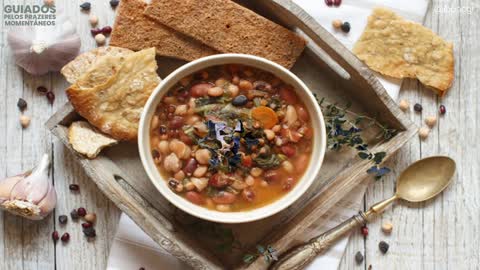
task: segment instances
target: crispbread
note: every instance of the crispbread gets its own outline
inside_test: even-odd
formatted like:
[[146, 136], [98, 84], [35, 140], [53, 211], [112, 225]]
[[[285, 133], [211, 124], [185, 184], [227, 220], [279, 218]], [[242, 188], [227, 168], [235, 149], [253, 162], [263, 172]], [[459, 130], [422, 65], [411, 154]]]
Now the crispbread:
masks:
[[155, 47], [158, 55], [181, 59], [189, 61], [206, 56], [218, 53], [217, 51], [193, 39], [163, 25], [158, 23], [143, 15], [146, 3], [141, 0], [122, 0], [118, 9], [118, 13], [115, 22], [111, 36], [110, 45], [122, 47], [136, 51], [147, 48]]
[[74, 150], [79, 153], [91, 159], [95, 158], [100, 152], [104, 148], [118, 143], [118, 141], [105, 135], [101, 133], [93, 127], [86, 121], [77, 121], [72, 123], [68, 129], [68, 138], [69, 142]]
[[100, 47], [81, 54], [64, 66], [61, 70], [61, 72], [68, 82], [73, 83], [93, 65], [97, 60], [103, 56], [108, 55], [114, 56], [117, 55], [126, 55], [134, 52], [130, 50], [123, 48], [111, 46], [106, 47]]
[[292, 67], [296, 60], [302, 52], [306, 44], [305, 40], [294, 33], [281, 26], [266, 19], [250, 10], [243, 7], [229, 0], [152, 0], [145, 10], [146, 15], [178, 31], [190, 36], [223, 53], [241, 53], [257, 55], [274, 61], [288, 68]]
[[86, 73], [79, 77], [77, 81], [67, 89], [67, 95], [75, 110], [90, 123], [105, 133], [118, 140], [134, 140], [137, 136], [138, 124], [141, 112], [145, 103], [153, 90], [158, 84], [161, 81], [156, 72], [157, 67], [155, 59], [155, 48], [150, 48], [124, 56], [105, 56], [98, 60]]
[[353, 48], [353, 52], [371, 68], [376, 71], [388, 76], [399, 78], [416, 78], [425, 85], [434, 90], [442, 97], [451, 85], [454, 77], [454, 68], [453, 45], [445, 41], [430, 30], [419, 24], [405, 20], [388, 9], [380, 8], [376, 8], [368, 19], [368, 24], [362, 35]]

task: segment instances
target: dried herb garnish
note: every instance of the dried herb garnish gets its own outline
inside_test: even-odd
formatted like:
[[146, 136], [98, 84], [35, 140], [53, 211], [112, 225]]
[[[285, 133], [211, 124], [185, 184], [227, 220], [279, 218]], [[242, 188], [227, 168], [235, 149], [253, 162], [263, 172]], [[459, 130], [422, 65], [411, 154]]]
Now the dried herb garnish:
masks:
[[[374, 125], [381, 129], [381, 133], [377, 138], [388, 140], [395, 136], [396, 130], [383, 125], [374, 119], [370, 117], [357, 114], [348, 110], [352, 103], [347, 103], [344, 108], [338, 106], [327, 102], [322, 98], [318, 102], [322, 110], [325, 120], [327, 135], [327, 147], [331, 150], [337, 151], [346, 146], [353, 148], [358, 151], [358, 155], [361, 159], [373, 161], [374, 165], [366, 171], [377, 179], [379, 179], [383, 176], [391, 171], [388, 167], [380, 167], [379, 164], [381, 164], [387, 154], [384, 152], [371, 153], [368, 148], [368, 145], [366, 144], [361, 136], [362, 129], [358, 127], [360, 123], [364, 122], [366, 120], [370, 121], [369, 125]], [[353, 116], [354, 120], [347, 119], [347, 114]]]
[[243, 256], [243, 262], [249, 264], [256, 260], [259, 256], [263, 256], [264, 259], [266, 263], [270, 263], [270, 262], [278, 260], [278, 253], [275, 248], [274, 248], [270, 246], [265, 247], [261, 245], [257, 245], [256, 248], [256, 252], [248, 253]]

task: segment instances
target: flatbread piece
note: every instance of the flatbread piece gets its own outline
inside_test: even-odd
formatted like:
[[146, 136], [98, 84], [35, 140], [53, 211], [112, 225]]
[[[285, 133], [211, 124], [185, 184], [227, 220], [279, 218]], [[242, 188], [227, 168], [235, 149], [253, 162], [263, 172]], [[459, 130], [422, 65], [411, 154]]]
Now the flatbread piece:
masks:
[[353, 49], [354, 54], [363, 61], [372, 69], [382, 74], [397, 78], [416, 78], [422, 83], [435, 91], [442, 97], [451, 86], [454, 78], [454, 66], [453, 47], [452, 43], [445, 41], [430, 30], [417, 23], [407, 21], [390, 10], [382, 8], [376, 8], [368, 19], [367, 25], [362, 35], [355, 45]]
[[81, 54], [64, 66], [61, 70], [62, 75], [66, 78], [67, 81], [73, 84], [76, 80], [90, 68], [91, 68], [96, 61], [103, 56], [108, 55], [114, 56], [118, 55], [122, 55], [124, 56], [134, 52], [130, 50], [123, 48], [111, 46], [106, 47], [100, 47]]
[[150, 48], [124, 56], [105, 56], [98, 60], [91, 69], [78, 78], [76, 82], [67, 89], [67, 95], [75, 110], [91, 124], [103, 132], [118, 140], [135, 140], [137, 136], [138, 124], [142, 110], [148, 98], [153, 90], [158, 84], [161, 81], [156, 72], [157, 66], [155, 59], [155, 48]]
[[145, 10], [145, 14], [155, 20], [184, 34], [188, 35], [223, 53], [238, 53], [251, 54], [263, 57], [278, 63], [290, 69], [303, 50], [306, 44], [304, 39], [285, 28], [229, 0], [152, 0]]
[[74, 150], [79, 153], [86, 156], [90, 159], [94, 159], [100, 152], [104, 148], [118, 143], [118, 141], [105, 135], [101, 133], [93, 127], [86, 121], [77, 121], [72, 123], [68, 129], [68, 138], [69, 142]]
[[141, 0], [122, 0], [118, 9], [118, 13], [113, 27], [113, 31], [111, 35], [110, 45], [122, 47], [136, 51], [147, 48], [155, 47], [158, 55], [191, 61], [202, 57], [218, 53], [219, 52], [197, 41], [174, 30], [154, 21], [143, 15], [146, 3]]

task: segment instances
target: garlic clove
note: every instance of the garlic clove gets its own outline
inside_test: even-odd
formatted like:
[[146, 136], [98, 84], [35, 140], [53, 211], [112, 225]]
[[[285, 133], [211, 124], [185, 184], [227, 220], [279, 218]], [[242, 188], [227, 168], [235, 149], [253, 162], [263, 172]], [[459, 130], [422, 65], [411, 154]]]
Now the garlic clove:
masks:
[[40, 215], [42, 218], [47, 216], [50, 212], [52, 212], [56, 205], [57, 201], [57, 196], [54, 188], [52, 184], [50, 182], [49, 185], [49, 189], [46, 196], [42, 199], [42, 201], [38, 203], [38, 207], [40, 208]]
[[10, 200], [18, 200], [27, 201], [36, 204], [40, 202], [47, 194], [49, 186], [48, 169], [49, 171], [49, 159], [48, 154], [45, 154], [37, 167], [33, 169], [31, 173], [26, 177], [22, 180], [17, 183], [13, 188], [10, 195]]
[[21, 175], [14, 176], [0, 180], [0, 204], [7, 200], [9, 200], [12, 188], [21, 180], [24, 179], [25, 175], [21, 173]]
[[55, 207], [57, 200], [56, 192], [48, 176], [50, 162], [48, 154], [45, 154], [38, 165], [30, 172], [5, 179], [0, 182], [0, 209], [4, 209], [14, 214], [33, 220], [40, 220], [47, 216]]

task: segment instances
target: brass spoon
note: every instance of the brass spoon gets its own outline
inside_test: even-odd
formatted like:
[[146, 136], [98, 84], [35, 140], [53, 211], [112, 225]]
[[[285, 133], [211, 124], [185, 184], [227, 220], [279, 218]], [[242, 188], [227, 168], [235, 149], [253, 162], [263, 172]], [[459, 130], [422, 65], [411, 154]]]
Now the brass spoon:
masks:
[[307, 243], [293, 248], [280, 256], [279, 260], [273, 263], [269, 269], [274, 270], [293, 270], [302, 269], [306, 266], [318, 255], [326, 250], [338, 239], [357, 226], [366, 224], [371, 218], [380, 213], [393, 202], [398, 199], [410, 202], [422, 202], [434, 197], [444, 190], [450, 183], [456, 167], [455, 163], [451, 158], [443, 156], [436, 156], [420, 160], [412, 164], [402, 173], [398, 179], [396, 189], [396, 194], [390, 198], [375, 204], [367, 212], [361, 212], [328, 231], [317, 237], [313, 238]]

